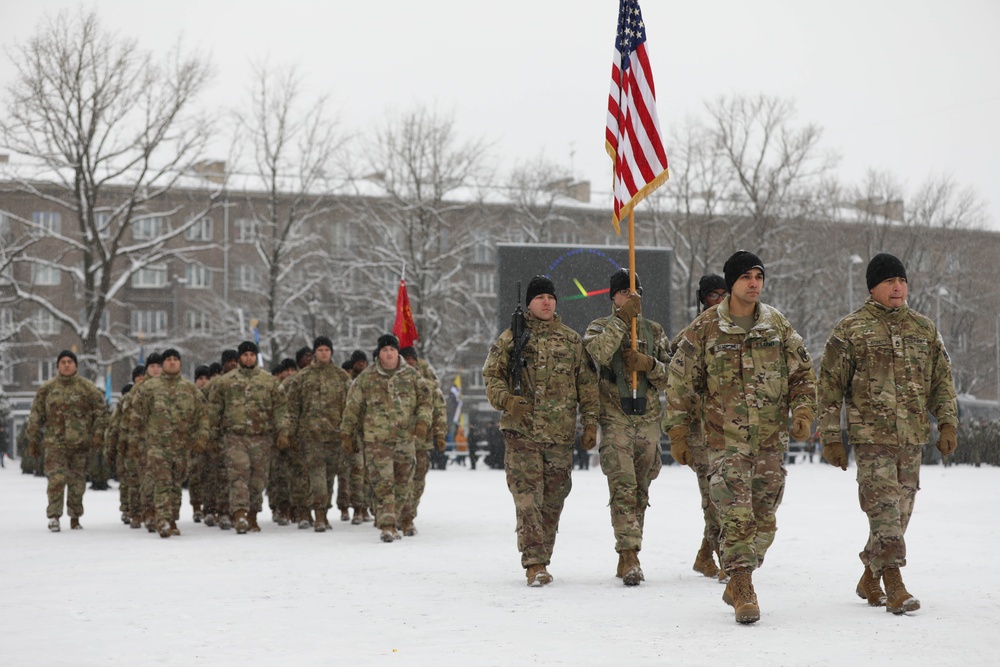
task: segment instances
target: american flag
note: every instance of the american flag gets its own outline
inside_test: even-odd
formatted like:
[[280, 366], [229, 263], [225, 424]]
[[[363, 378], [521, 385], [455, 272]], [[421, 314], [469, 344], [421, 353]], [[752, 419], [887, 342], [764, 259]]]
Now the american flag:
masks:
[[639, 201], [668, 179], [668, 167], [657, 116], [653, 78], [646, 48], [646, 31], [637, 0], [620, 0], [619, 16], [608, 108], [606, 135], [606, 148], [614, 163], [614, 203], [613, 222], [616, 232], [620, 235], [619, 223]]

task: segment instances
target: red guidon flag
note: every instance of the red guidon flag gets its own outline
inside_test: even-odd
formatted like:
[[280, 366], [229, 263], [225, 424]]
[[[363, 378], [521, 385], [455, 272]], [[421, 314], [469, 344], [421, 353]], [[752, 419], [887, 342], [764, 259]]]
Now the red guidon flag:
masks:
[[405, 281], [401, 278], [397, 294], [396, 317], [393, 329], [393, 333], [399, 340], [400, 348], [411, 347], [418, 338], [418, 336], [411, 308]]
[[614, 163], [614, 178], [613, 187], [614, 201], [613, 222], [616, 232], [620, 235], [619, 223], [639, 201], [668, 179], [668, 167], [657, 117], [653, 77], [646, 47], [646, 31], [637, 0], [620, 0], [620, 6], [608, 108], [606, 135], [606, 148]]

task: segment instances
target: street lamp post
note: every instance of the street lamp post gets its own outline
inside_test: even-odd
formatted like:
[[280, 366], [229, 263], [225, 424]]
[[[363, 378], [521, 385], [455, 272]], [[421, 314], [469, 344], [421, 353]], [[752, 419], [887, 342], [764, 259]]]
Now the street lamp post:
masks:
[[854, 308], [853, 275], [854, 266], [863, 263], [862, 258], [856, 254], [852, 254], [848, 259], [848, 296], [849, 312], [853, 312]]

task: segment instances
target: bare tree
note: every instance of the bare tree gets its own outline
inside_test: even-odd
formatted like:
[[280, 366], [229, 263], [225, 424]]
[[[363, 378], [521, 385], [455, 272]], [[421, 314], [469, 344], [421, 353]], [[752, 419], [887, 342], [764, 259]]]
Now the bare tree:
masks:
[[[102, 315], [134, 275], [149, 266], [192, 249], [172, 243], [198, 222], [198, 215], [177, 225], [167, 225], [154, 237], [135, 242], [127, 233], [138, 220], [167, 217], [177, 210], [158, 208], [160, 200], [196, 162], [204, 147], [210, 130], [206, 122], [188, 111], [208, 80], [210, 71], [207, 61], [197, 56], [187, 57], [177, 47], [163, 62], [157, 63], [133, 41], [102, 30], [96, 12], [63, 13], [45, 20], [36, 35], [7, 51], [18, 75], [6, 88], [6, 113], [0, 120], [0, 140], [4, 146], [27, 159], [29, 167], [7, 170], [17, 190], [42, 199], [58, 210], [70, 212], [71, 225], [54, 225], [52, 220], [19, 219], [22, 228], [34, 232], [37, 242], [19, 252], [13, 263], [58, 272], [84, 304], [80, 313], [77, 300], [64, 304], [43, 295], [21, 280], [11, 280], [18, 299], [34, 303], [77, 334], [82, 342], [82, 362], [105, 363], [131, 343], [101, 328]], [[111, 342], [110, 350], [102, 350], [101, 341]]]
[[504, 240], [549, 243], [553, 241], [552, 234], [554, 224], [571, 221], [564, 209], [559, 208], [573, 195], [574, 180], [569, 169], [539, 155], [535, 159], [517, 164], [508, 177], [506, 188], [510, 198], [513, 224], [503, 227]]
[[253, 305], [262, 309], [271, 358], [277, 361], [297, 339], [315, 334], [315, 321], [308, 332], [303, 325], [303, 315], [308, 312], [313, 316], [338, 310], [331, 294], [324, 295], [322, 287], [339, 278], [339, 270], [317, 223], [328, 216], [333, 208], [331, 195], [336, 186], [333, 170], [344, 141], [328, 111], [326, 97], [306, 101], [297, 67], [275, 68], [262, 64], [254, 67], [254, 79], [245, 111], [237, 111], [236, 155], [249, 154], [246, 160], [249, 171], [242, 205], [253, 226], [254, 245], [263, 273], [258, 303]]
[[353, 253], [348, 262], [351, 273], [352, 296], [359, 307], [351, 312], [368, 314], [368, 324], [383, 331], [392, 324], [398, 280], [404, 269], [419, 337], [417, 347], [425, 355], [440, 354], [445, 365], [474, 341], [465, 325], [472, 317], [486, 318], [481, 301], [468, 298], [475, 290], [464, 268], [477, 238], [473, 232], [482, 213], [480, 185], [488, 178], [485, 166], [487, 146], [483, 140], [460, 140], [453, 119], [420, 107], [387, 122], [365, 143], [363, 157], [358, 160], [364, 170], [356, 183], [359, 194], [375, 196], [358, 198]]

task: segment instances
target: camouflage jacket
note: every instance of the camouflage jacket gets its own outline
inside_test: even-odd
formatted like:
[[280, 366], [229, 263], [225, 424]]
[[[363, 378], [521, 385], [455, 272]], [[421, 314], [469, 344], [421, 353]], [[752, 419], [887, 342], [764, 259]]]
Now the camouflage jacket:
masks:
[[277, 379], [259, 367], [249, 369], [238, 367], [212, 381], [209, 391], [209, 415], [213, 439], [227, 434], [251, 436], [274, 435], [283, 420], [284, 406]]
[[[616, 368], [624, 370], [622, 352], [631, 346], [631, 327], [613, 314], [610, 318], [600, 318], [590, 323], [583, 337], [583, 344], [590, 357], [598, 369], [601, 418], [602, 423], [619, 423], [659, 421], [662, 413], [659, 392], [666, 387], [668, 369], [670, 361], [669, 342], [660, 324], [641, 317], [637, 323], [637, 351], [654, 358], [654, 366], [645, 376], [647, 381], [645, 395], [648, 404], [645, 415], [626, 415], [622, 410]], [[625, 372], [625, 383], [631, 385], [631, 373]], [[645, 339], [648, 331], [650, 340]]]
[[179, 374], [171, 376], [166, 373], [147, 380], [130, 392], [135, 394], [129, 410], [129, 430], [141, 439], [146, 448], [154, 447], [171, 450], [190, 450], [199, 440], [203, 444], [208, 440], [209, 424], [207, 405], [203, 394], [194, 383]]
[[364, 442], [396, 443], [401, 442], [415, 442], [413, 431], [418, 422], [424, 422], [429, 430], [432, 423], [432, 399], [418, 372], [401, 359], [396, 370], [386, 371], [378, 359], [356, 378], [350, 387], [341, 424], [341, 431], [345, 433], [361, 433]]
[[522, 398], [532, 406], [532, 411], [522, 419], [516, 419], [504, 410], [507, 399], [513, 395], [509, 383], [508, 364], [513, 345], [512, 332], [508, 327], [492, 345], [482, 371], [486, 386], [487, 399], [494, 408], [503, 412], [500, 422], [500, 429], [514, 431], [535, 442], [563, 444], [574, 443], [578, 408], [584, 426], [597, 425], [599, 409], [597, 377], [590, 365], [579, 333], [562, 324], [558, 315], [548, 322], [538, 320], [526, 313], [525, 320], [530, 335], [523, 354], [527, 364], [522, 373]]
[[950, 361], [939, 333], [930, 319], [911, 310], [905, 304], [900, 308], [890, 309], [869, 298], [863, 306], [840, 321], [827, 341], [821, 363], [818, 390], [820, 410], [819, 429], [822, 442], [841, 441], [841, 406], [846, 403], [846, 422], [851, 444], [879, 444], [922, 445], [928, 442], [930, 433], [928, 411], [942, 424], [957, 424], [957, 408]]
[[421, 382], [432, 403], [432, 415], [431, 428], [428, 433], [428, 435], [423, 442], [417, 441], [416, 444], [417, 451], [429, 450], [434, 447], [434, 439], [438, 437], [446, 437], [448, 425], [445, 414], [446, 408], [444, 397], [437, 383], [425, 378], [421, 378]]
[[93, 383], [76, 375], [66, 377], [58, 376], [44, 383], [38, 390], [32, 403], [27, 428], [28, 443], [35, 442], [43, 446], [58, 445], [74, 448], [99, 448], [103, 444], [108, 414], [103, 394]]
[[685, 330], [670, 364], [667, 392], [667, 409], [662, 425], [665, 431], [679, 424], [689, 426], [701, 414], [707, 445], [713, 449], [750, 454], [759, 449], [784, 451], [788, 446], [789, 411], [803, 406], [815, 411], [815, 373], [802, 339], [778, 310], [761, 303], [756, 306], [756, 322], [749, 332], [735, 324], [730, 316], [728, 296], [722, 303], [706, 310]]
[[310, 365], [290, 377], [281, 387], [286, 405], [285, 420], [281, 430], [296, 440], [307, 443], [322, 443], [339, 442], [339, 434], [342, 415], [351, 381], [349, 374], [334, 363], [323, 364], [315, 360]]

